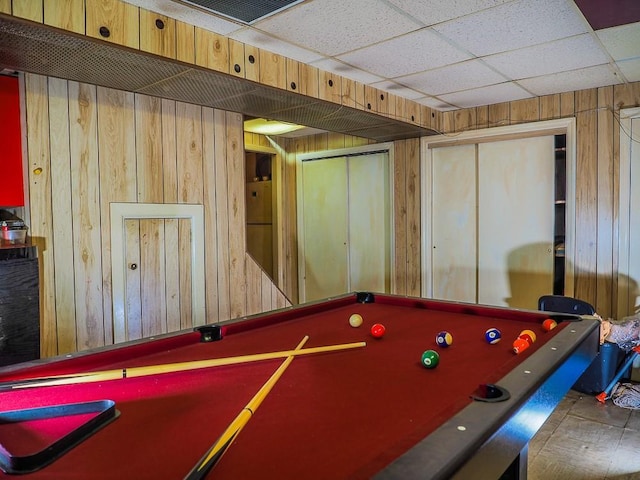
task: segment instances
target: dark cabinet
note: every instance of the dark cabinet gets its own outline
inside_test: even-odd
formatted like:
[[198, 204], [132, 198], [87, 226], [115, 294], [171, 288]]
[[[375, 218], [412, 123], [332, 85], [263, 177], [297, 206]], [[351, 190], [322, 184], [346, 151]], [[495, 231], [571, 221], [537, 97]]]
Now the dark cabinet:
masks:
[[40, 354], [39, 301], [39, 268], [36, 248], [32, 246], [22, 246], [20, 247], [0, 247], [0, 366], [38, 359]]

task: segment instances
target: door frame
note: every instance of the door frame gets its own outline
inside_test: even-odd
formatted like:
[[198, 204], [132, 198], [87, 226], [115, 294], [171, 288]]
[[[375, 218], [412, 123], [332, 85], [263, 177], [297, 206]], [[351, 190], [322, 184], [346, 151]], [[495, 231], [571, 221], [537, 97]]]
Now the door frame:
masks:
[[394, 260], [394, 229], [393, 225], [394, 197], [393, 181], [394, 163], [394, 142], [386, 142], [374, 144], [304, 153], [296, 155], [296, 194], [297, 217], [298, 251], [298, 287], [300, 304], [305, 302], [304, 280], [305, 276], [304, 247], [304, 218], [302, 180], [302, 165], [304, 161], [326, 159], [338, 157], [345, 157], [379, 152], [388, 154], [388, 173], [389, 202], [388, 209], [390, 222], [389, 241], [389, 258], [390, 292], [395, 290], [394, 277], [393, 273], [395, 269]]
[[576, 125], [575, 118], [560, 119], [474, 130], [451, 134], [425, 137], [421, 138], [421, 189], [422, 261], [421, 296], [429, 298], [433, 296], [432, 276], [433, 272], [432, 252], [433, 236], [431, 224], [433, 206], [431, 196], [433, 158], [432, 153], [434, 148], [467, 144], [473, 144], [538, 136], [566, 134], [566, 183], [566, 206], [565, 269], [565, 295], [574, 296], [575, 240], [575, 229], [576, 215], [575, 202], [576, 180]]
[[125, 222], [130, 219], [190, 219], [191, 237], [191, 279], [192, 301], [192, 326], [204, 325], [206, 317], [205, 298], [205, 263], [204, 232], [204, 206], [200, 204], [163, 204], [141, 203], [110, 203], [111, 237], [112, 300], [113, 314], [113, 327], [114, 343], [126, 341], [127, 324], [126, 301], [126, 279], [125, 272], [127, 268], [125, 251], [126, 245], [126, 231]]

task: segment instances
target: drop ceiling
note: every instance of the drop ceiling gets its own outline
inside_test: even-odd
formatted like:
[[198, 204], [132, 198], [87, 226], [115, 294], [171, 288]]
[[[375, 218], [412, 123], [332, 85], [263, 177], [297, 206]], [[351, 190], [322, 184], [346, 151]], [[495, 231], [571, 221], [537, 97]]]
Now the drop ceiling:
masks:
[[[640, 0], [312, 0], [288, 2], [250, 1], [223, 2], [211, 0], [125, 0], [130, 3], [198, 26], [369, 85], [441, 111], [472, 107], [564, 92], [640, 81]], [[233, 13], [219, 14], [211, 12], [224, 3], [242, 5], [250, 11], [254, 4], [282, 3], [255, 15], [235, 20]]]

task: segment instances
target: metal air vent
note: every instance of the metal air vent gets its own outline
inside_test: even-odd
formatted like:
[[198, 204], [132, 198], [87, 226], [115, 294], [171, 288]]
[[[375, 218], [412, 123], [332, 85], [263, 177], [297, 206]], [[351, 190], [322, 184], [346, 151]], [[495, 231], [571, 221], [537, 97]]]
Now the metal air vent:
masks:
[[195, 5], [214, 14], [218, 14], [243, 23], [249, 24], [301, 2], [303, 0], [201, 0], [181, 0], [181, 3], [185, 3]]

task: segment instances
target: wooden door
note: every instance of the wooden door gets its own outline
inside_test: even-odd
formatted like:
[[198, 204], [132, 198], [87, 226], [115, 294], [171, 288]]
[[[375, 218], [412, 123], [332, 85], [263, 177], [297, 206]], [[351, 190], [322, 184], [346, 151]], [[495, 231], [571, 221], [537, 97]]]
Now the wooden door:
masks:
[[331, 159], [304, 161], [302, 167], [302, 228], [302, 249], [300, 263], [302, 274], [300, 289], [301, 302], [319, 299], [348, 292], [348, 277], [347, 252], [348, 230], [347, 204], [348, 198], [347, 162], [345, 156]]
[[388, 292], [390, 285], [389, 251], [390, 235], [388, 209], [389, 189], [388, 180], [388, 154], [384, 152], [367, 155], [352, 156], [347, 158], [348, 166], [348, 251], [349, 291], [361, 291]]
[[539, 296], [553, 292], [554, 187], [555, 183], [554, 148], [554, 136], [543, 136], [505, 141], [482, 143], [478, 145], [478, 303], [535, 309]]
[[477, 172], [476, 145], [466, 145], [438, 148], [433, 150], [432, 173], [432, 216], [431, 220], [432, 238], [432, 293], [434, 298], [476, 303], [477, 297], [476, 285], [477, 257], [477, 207], [476, 184]]
[[301, 189], [299, 211], [301, 226], [299, 265], [300, 269], [300, 301], [310, 301], [360, 290], [383, 292], [390, 292], [390, 237], [389, 201], [390, 193], [388, 152], [373, 152], [366, 154], [304, 160], [301, 166]]

